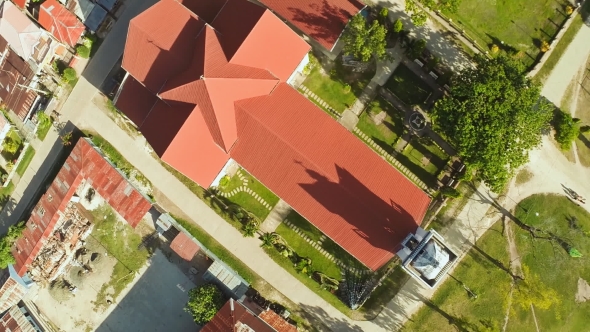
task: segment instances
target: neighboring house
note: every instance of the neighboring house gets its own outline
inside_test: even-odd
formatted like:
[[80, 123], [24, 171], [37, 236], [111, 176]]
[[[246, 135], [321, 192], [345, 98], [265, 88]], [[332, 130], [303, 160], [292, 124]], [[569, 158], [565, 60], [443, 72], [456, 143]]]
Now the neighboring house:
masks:
[[240, 302], [230, 299], [201, 330], [201, 332], [239, 331], [248, 332], [296, 332], [297, 328], [287, 322], [278, 315], [266, 311], [257, 316]]
[[28, 291], [32, 283], [26, 278], [22, 278], [17, 273], [13, 265], [9, 265], [7, 268], [0, 270], [0, 313], [4, 312], [19, 302]]
[[287, 20], [306, 35], [313, 39], [326, 49], [332, 51], [341, 34], [351, 18], [362, 10], [366, 6], [359, 1], [355, 0], [258, 0], [279, 16]]
[[32, 87], [38, 86], [35, 80], [35, 74], [29, 63], [25, 62], [10, 46], [5, 39], [0, 36], [0, 69], [0, 98], [7, 109], [13, 112], [20, 120], [25, 121], [33, 112], [40, 101], [40, 96]]
[[38, 20], [42, 27], [51, 33], [62, 43], [71, 47], [74, 47], [79, 41], [86, 28], [78, 18], [60, 3], [55, 0], [46, 0], [41, 6], [39, 11]]
[[[151, 201], [142, 194], [117, 170], [103, 156], [87, 139], [82, 138], [78, 142], [51, 184], [35, 206], [32, 211], [22, 235], [16, 242], [12, 249], [12, 253], [16, 260], [15, 267], [18, 275], [23, 276], [32, 268], [36, 272], [31, 276], [37, 279], [49, 278], [55, 278], [68, 259], [63, 253], [71, 254], [69, 247], [76, 247], [78, 238], [88, 231], [84, 222], [78, 222], [76, 215], [75, 208], [79, 208], [76, 203], [83, 199], [92, 201], [94, 195], [99, 195], [124, 219], [134, 228], [141, 221], [151, 207]], [[83, 217], [88, 215], [81, 209], [77, 213]], [[61, 232], [59, 237], [52, 236], [57, 229]], [[55, 240], [65, 242], [62, 249]], [[44, 260], [47, 264], [38, 264], [37, 259]], [[48, 257], [42, 257], [53, 252], [57, 253]], [[43, 267], [47, 270], [42, 272], [39, 267]], [[68, 235], [73, 232], [73, 236]]]
[[42, 68], [46, 65], [50, 63], [57, 49], [60, 45], [57, 41], [53, 40], [50, 34], [37, 26], [35, 22], [10, 1], [3, 1], [0, 5], [0, 36], [6, 40], [15, 53], [29, 64], [35, 74], [39, 74]]
[[107, 16], [107, 9], [104, 8], [90, 0], [59, 0], [69, 11], [75, 14], [88, 29], [93, 32], [96, 32]]
[[244, 0], [231, 0], [223, 2], [190, 0], [162, 0], [135, 18], [131, 20], [122, 65], [128, 73], [115, 100], [116, 106], [133, 121], [162, 160], [204, 187], [208, 187], [223, 175], [225, 166], [235, 161], [334, 241], [372, 270], [376, 270], [390, 260], [406, 236], [415, 231], [423, 219], [430, 201], [429, 196], [342, 126], [287, 83], [293, 72], [305, 61], [309, 46], [268, 9]]
[[21, 301], [18, 304], [13, 306], [0, 317], [0, 332], [43, 332], [48, 331], [44, 328], [44, 324], [38, 321], [34, 312], [30, 311], [26, 304]]

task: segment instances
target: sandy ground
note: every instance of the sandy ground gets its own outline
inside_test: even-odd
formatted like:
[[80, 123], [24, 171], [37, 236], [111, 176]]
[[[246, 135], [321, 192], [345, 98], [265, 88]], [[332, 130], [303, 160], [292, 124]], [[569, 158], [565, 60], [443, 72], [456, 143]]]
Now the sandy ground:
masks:
[[581, 278], [579, 278], [578, 283], [578, 289], [575, 297], [576, 303], [580, 303], [585, 302], [590, 299], [590, 286], [587, 282], [587, 281]]
[[[170, 255], [158, 249], [118, 298], [105, 310], [94, 311], [94, 302], [103, 284], [109, 281], [116, 262], [114, 257], [104, 255], [105, 249], [90, 236], [87, 240], [87, 248], [92, 252], [96, 252], [102, 255], [93, 272], [82, 278], [76, 277], [77, 268], [73, 268], [65, 274], [67, 280], [79, 288], [77, 293], [66, 300], [58, 301], [50, 294], [49, 288], [36, 284], [28, 296], [51, 321], [63, 331], [195, 331], [197, 327], [190, 315], [183, 310], [188, 298], [188, 291], [196, 285], [179, 266], [169, 259]], [[140, 228], [142, 234], [150, 229], [150, 225], [145, 221]]]

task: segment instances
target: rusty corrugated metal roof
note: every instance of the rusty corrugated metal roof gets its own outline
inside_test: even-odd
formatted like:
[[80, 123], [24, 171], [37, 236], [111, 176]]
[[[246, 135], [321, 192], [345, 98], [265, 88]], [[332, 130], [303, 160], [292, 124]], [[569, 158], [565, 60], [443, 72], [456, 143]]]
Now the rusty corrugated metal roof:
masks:
[[200, 249], [198, 245], [183, 232], [180, 232], [174, 239], [170, 244], [170, 248], [175, 252], [182, 258], [187, 261], [191, 261], [195, 255]]
[[133, 227], [141, 221], [151, 207], [151, 202], [134, 188], [121, 173], [114, 169], [110, 163], [85, 139], [80, 139], [75, 146], [62, 167], [44, 195], [40, 199], [33, 209], [27, 222], [27, 226], [22, 236], [16, 243], [12, 250], [16, 261], [15, 268], [17, 272], [21, 276], [25, 274], [28, 266], [35, 258], [44, 245], [46, 239], [52, 234], [60, 216], [81, 182], [85, 179], [105, 201]]

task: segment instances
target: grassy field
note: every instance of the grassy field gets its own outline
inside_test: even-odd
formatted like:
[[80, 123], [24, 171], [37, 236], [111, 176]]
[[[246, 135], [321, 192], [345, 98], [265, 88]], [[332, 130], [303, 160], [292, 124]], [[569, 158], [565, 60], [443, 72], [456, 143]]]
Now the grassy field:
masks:
[[[516, 228], [515, 238], [523, 265], [529, 268], [531, 274], [539, 275], [541, 283], [558, 292], [560, 303], [547, 310], [535, 309], [535, 315], [541, 331], [582, 331], [587, 329], [588, 315], [590, 311], [590, 302], [576, 304], [575, 299], [579, 277], [590, 282], [590, 265], [587, 258], [590, 253], [590, 214], [582, 208], [573, 203], [563, 195], [534, 195], [519, 203], [515, 214], [522, 222], [553, 233], [581, 252], [585, 256], [581, 258], [572, 258], [560, 245], [544, 240], [532, 240], [526, 232]], [[530, 311], [517, 310], [516, 315], [517, 319], [510, 320], [507, 331], [521, 331], [534, 329]]]
[[[245, 192], [240, 192], [228, 198], [229, 201], [239, 205], [248, 211], [256, 215], [262, 222], [267, 216], [271, 212], [251, 195]], [[243, 169], [239, 169], [241, 174], [246, 180], [247, 186], [256, 193], [272, 207], [277, 204], [279, 200], [278, 196], [275, 195], [261, 183]], [[224, 192], [230, 192], [235, 189], [244, 186], [244, 182], [235, 174], [230, 180], [228, 184], [224, 186], [220, 186], [220, 190]]]
[[424, 82], [413, 72], [406, 66], [402, 64], [403, 65], [398, 66], [384, 86], [406, 104], [410, 106], [424, 103], [432, 93], [430, 86]]
[[293, 224], [313, 241], [319, 241], [323, 233], [295, 211], [291, 211], [286, 218], [289, 222]]
[[95, 303], [95, 309], [107, 305], [106, 298], [110, 295], [115, 299], [128, 284], [133, 281], [135, 274], [141, 267], [145, 265], [151, 254], [144, 248], [139, 250], [138, 247], [142, 241], [141, 236], [136, 233], [131, 226], [118, 220], [111, 207], [107, 205], [104, 205], [91, 212], [94, 218], [93, 222], [95, 223], [91, 236], [101, 243], [107, 251], [109, 255], [115, 257], [117, 261], [112, 273], [109, 283], [103, 285], [98, 293]]
[[[444, 167], [449, 157], [444, 151], [431, 141], [428, 139], [412, 139], [408, 145], [405, 148], [402, 153], [396, 156], [398, 160], [421, 180], [428, 185], [433, 185], [436, 181], [436, 176], [440, 169]], [[426, 156], [429, 160], [427, 163], [423, 163], [423, 158]]]
[[26, 170], [29, 165], [35, 154], [35, 151], [32, 146], [28, 146], [26, 150], [24, 151], [24, 155], [17, 167], [16, 172], [19, 176], [22, 176]]
[[315, 66], [307, 77], [303, 84], [332, 107], [340, 114], [347, 108], [351, 106], [356, 100], [373, 76], [375, 72], [374, 70], [362, 74], [354, 73], [340, 65], [336, 62], [332, 74], [328, 75], [323, 73], [319, 64]]
[[[381, 97], [378, 97], [370, 103], [365, 112], [362, 113], [359, 119], [357, 126], [358, 129], [370, 137], [380, 146], [390, 154], [393, 150], [393, 145], [403, 133], [403, 113], [395, 108]], [[387, 114], [382, 124], [377, 126], [371, 117], [378, 114], [383, 111]]]
[[499, 1], [495, 0], [462, 0], [457, 13], [444, 13], [455, 22], [465, 28], [466, 32], [485, 48], [495, 44], [509, 51], [525, 52], [521, 59], [526, 65], [532, 65], [539, 53], [539, 46], [542, 41], [551, 41], [566, 18], [565, 10], [566, 2], [559, 0], [536, 0], [532, 1], [522, 0]]
[[[534, 195], [520, 202], [514, 212], [515, 218], [524, 224], [543, 230], [545, 235], [550, 233], [564, 242], [531, 238], [529, 232], [524, 230], [516, 223], [511, 221], [515, 236], [515, 242], [525, 275], [525, 282], [534, 283], [535, 291], [548, 290], [556, 293], [551, 297], [553, 304], [546, 309], [541, 308], [543, 302], [533, 301], [536, 320], [541, 331], [587, 331], [587, 316], [590, 311], [590, 302], [576, 303], [575, 296], [578, 290], [578, 282], [580, 278], [588, 281], [590, 277], [590, 265], [587, 257], [590, 252], [590, 213], [573, 203], [565, 195], [551, 195]], [[405, 327], [404, 331], [498, 331], [502, 328], [506, 312], [509, 312], [506, 331], [536, 331], [535, 322], [530, 307], [527, 303], [523, 306], [516, 301], [520, 286], [514, 288], [510, 311], [507, 305], [511, 279], [503, 269], [509, 267], [509, 256], [507, 252], [507, 242], [503, 236], [501, 222], [498, 222], [477, 241], [477, 249], [472, 249], [451, 275], [461, 281], [478, 295], [478, 299], [469, 299], [463, 288], [454, 279], [449, 279], [441, 285], [430, 302], [415, 315]], [[572, 258], [565, 249], [565, 244], [576, 249], [585, 256], [579, 258]]]
[[[507, 307], [507, 300], [510, 288], [511, 277], [504, 271], [496, 266], [490, 259], [494, 259], [505, 266], [509, 266], [509, 258], [506, 241], [501, 232], [501, 224], [497, 223], [478, 240], [477, 246], [480, 250], [472, 249], [451, 274], [456, 280], [449, 277], [438, 289], [430, 301], [412, 317], [410, 321], [404, 326], [403, 331], [413, 331], [417, 332], [428, 331], [500, 331]], [[463, 287], [458, 281], [462, 282], [469, 288], [478, 295], [478, 299], [471, 298]]]

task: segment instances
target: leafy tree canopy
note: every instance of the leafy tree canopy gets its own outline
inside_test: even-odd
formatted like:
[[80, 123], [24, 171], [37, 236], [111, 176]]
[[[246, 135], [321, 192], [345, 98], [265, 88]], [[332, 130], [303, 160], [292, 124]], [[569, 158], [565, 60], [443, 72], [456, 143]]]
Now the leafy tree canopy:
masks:
[[491, 60], [477, 58], [477, 69], [468, 68], [462, 71], [454, 83], [451, 95], [437, 102], [433, 110], [433, 122], [455, 145], [465, 162], [479, 169], [482, 179], [493, 191], [500, 191], [513, 174], [514, 170], [528, 161], [528, 151], [537, 146], [541, 141], [542, 130], [547, 129], [552, 115], [552, 106], [540, 98], [540, 85], [526, 78], [524, 67], [517, 61], [501, 56]]
[[7, 233], [0, 238], [0, 268], [2, 269], [7, 268], [9, 264], [13, 264], [15, 261], [13, 255], [12, 257], [11, 248], [15, 241], [21, 236], [23, 231], [25, 227], [25, 223], [21, 221], [21, 222], [15, 225], [10, 226]]
[[421, 26], [425, 25], [428, 17], [428, 14], [421, 9], [415, 2], [414, 0], [406, 0], [405, 9], [406, 12], [410, 14], [410, 16], [412, 23], [416, 26]]
[[203, 325], [210, 321], [221, 308], [225, 302], [225, 298], [223, 294], [216, 285], [209, 283], [197, 287], [189, 291], [189, 300], [185, 308], [187, 312], [191, 313], [195, 322], [200, 325]]
[[398, 19], [394, 22], [393, 27], [393, 32], [396, 33], [400, 33], [403, 29], [403, 22], [399, 19]]
[[374, 54], [378, 59], [383, 59], [387, 56], [386, 49], [386, 39], [387, 31], [385, 27], [375, 20], [369, 25], [365, 18], [359, 14], [353, 17], [343, 35], [344, 47], [344, 53], [348, 55], [352, 55], [364, 62], [369, 61]]

